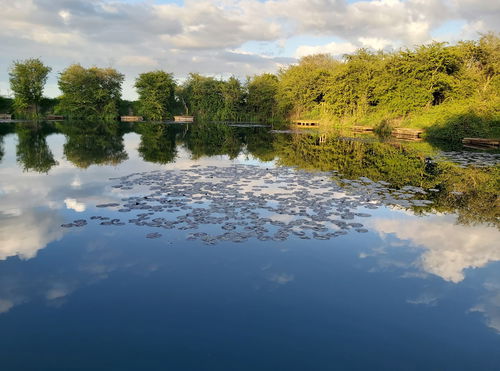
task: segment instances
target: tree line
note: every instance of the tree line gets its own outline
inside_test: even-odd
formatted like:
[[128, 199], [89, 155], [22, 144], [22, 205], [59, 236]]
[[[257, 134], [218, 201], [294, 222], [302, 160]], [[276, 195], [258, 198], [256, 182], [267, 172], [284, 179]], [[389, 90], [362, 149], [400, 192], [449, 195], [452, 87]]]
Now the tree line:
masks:
[[[334, 124], [369, 125], [383, 129], [384, 125], [416, 127], [432, 126], [436, 134], [450, 135], [465, 130], [475, 130], [487, 135], [499, 130], [500, 84], [500, 39], [496, 33], [484, 34], [478, 41], [462, 41], [453, 46], [438, 42], [390, 52], [361, 49], [338, 60], [325, 53], [303, 57], [297, 63], [283, 68], [275, 74], [266, 73], [249, 77], [243, 82], [234, 77], [224, 80], [192, 73], [181, 83], [177, 82], [172, 74], [161, 70], [142, 73], [136, 78], [135, 85], [139, 98], [133, 103], [121, 99], [121, 87], [125, 76], [113, 68], [83, 67], [77, 64], [69, 67], [57, 75], [61, 96], [53, 100], [43, 99], [43, 88], [52, 69], [36, 59], [14, 62], [9, 72], [11, 87], [14, 97], [12, 107], [18, 115], [33, 116], [48, 110], [73, 118], [113, 118], [121, 114], [134, 114], [144, 116], [147, 120], [160, 121], [182, 113], [213, 121], [239, 120], [263, 121], [301, 118], [317, 119]], [[5, 98], [0, 103], [0, 111], [6, 104]]]
[[0, 96], [0, 112], [12, 110], [18, 118], [36, 118], [43, 114], [59, 114], [71, 119], [115, 119], [120, 115], [139, 115], [150, 121], [161, 121], [171, 119], [174, 114], [190, 114], [202, 119], [225, 121], [240, 121], [244, 120], [261, 121], [276, 118], [278, 79], [274, 74], [264, 74], [247, 78], [244, 84], [234, 77], [224, 80], [193, 73], [181, 84], [177, 83], [172, 73], [159, 70], [142, 73], [135, 80], [135, 87], [139, 97], [137, 101], [130, 102], [121, 98], [122, 86], [125, 76], [114, 68], [84, 67], [78, 64], [73, 64], [58, 74], [58, 86], [62, 94], [55, 99], [44, 98], [43, 92], [48, 76], [52, 69], [37, 58], [15, 61], [9, 71], [10, 86], [14, 96], [13, 100]]

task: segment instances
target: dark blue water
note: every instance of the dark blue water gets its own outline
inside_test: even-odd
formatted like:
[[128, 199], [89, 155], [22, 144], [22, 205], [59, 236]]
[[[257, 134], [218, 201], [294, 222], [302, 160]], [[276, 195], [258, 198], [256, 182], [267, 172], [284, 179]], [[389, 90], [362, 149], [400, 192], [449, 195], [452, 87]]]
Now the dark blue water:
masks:
[[[464, 215], [443, 206], [422, 210], [387, 204], [369, 211], [370, 217], [359, 218], [368, 232], [358, 233], [349, 228], [349, 233], [330, 239], [302, 239], [292, 235], [282, 241], [251, 238], [241, 242], [223, 240], [211, 245], [200, 239], [185, 239], [192, 231], [175, 228], [161, 231], [161, 238], [146, 238], [146, 234], [158, 232], [158, 228], [127, 223], [122, 226], [106, 226], [91, 220], [91, 216], [107, 216], [126, 220], [133, 216], [118, 212], [116, 207], [96, 208], [101, 203], [120, 202], [123, 197], [148, 193], [144, 189], [124, 190], [113, 187], [118, 181], [108, 179], [137, 172], [186, 170], [254, 165], [271, 170], [286, 160], [278, 154], [267, 156], [248, 150], [254, 138], [242, 129], [229, 139], [239, 142], [239, 147], [221, 150], [228, 141], [209, 148], [189, 143], [182, 128], [160, 143], [151, 160], [147, 162], [145, 134], [131, 130], [97, 150], [94, 145], [67, 147], [72, 135], [56, 129], [22, 149], [22, 133], [17, 129], [3, 133], [0, 172], [0, 366], [4, 370], [496, 370], [500, 368], [500, 249], [498, 228], [487, 215]], [[64, 228], [60, 225], [82, 218], [89, 223], [82, 227]], [[199, 226], [209, 234], [221, 230], [218, 224]], [[273, 184], [262, 192], [269, 194], [278, 191]], [[174, 155], [167, 161], [160, 160], [167, 150]], [[288, 137], [280, 139], [292, 148], [294, 144]], [[87, 151], [90, 159], [82, 159]]]

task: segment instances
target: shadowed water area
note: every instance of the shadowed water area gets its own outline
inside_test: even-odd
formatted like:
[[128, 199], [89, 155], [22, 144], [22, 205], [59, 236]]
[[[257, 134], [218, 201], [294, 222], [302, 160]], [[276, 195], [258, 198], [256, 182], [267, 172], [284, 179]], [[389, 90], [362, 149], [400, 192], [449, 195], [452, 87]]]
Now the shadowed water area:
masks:
[[406, 143], [372, 137], [283, 130], [262, 127], [194, 124], [63, 122], [0, 124], [0, 353], [4, 370], [497, 370], [500, 363], [500, 215], [499, 210], [500, 154], [493, 152], [471, 151], [422, 142]]

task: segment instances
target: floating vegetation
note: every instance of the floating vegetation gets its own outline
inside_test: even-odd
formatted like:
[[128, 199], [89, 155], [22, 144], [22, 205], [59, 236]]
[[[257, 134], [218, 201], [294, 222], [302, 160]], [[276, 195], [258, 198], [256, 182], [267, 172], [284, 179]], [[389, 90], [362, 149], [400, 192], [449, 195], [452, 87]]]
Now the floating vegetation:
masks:
[[77, 227], [82, 227], [88, 224], [86, 220], [82, 219], [80, 219], [72, 222], [72, 223], [63, 224], [60, 226], [66, 228]]
[[162, 236], [160, 233], [154, 232], [155, 233], [150, 233], [146, 235], [146, 238], [153, 239], [158, 238]]
[[483, 167], [497, 166], [496, 165], [500, 164], [500, 154], [498, 153], [479, 152], [467, 151], [449, 151], [440, 153], [437, 157], [454, 163], [463, 168], [468, 166]]
[[120, 206], [120, 204], [116, 203], [107, 203], [105, 204], [100, 204], [95, 206], [98, 208], [102, 208], [113, 207]]
[[[203, 168], [195, 165], [188, 169], [136, 173], [113, 179], [120, 181], [113, 188], [124, 190], [148, 190], [146, 194], [136, 194], [122, 199], [122, 204], [114, 203], [100, 204], [95, 207], [119, 207], [118, 212], [135, 214], [127, 221], [101, 216], [90, 217], [104, 226], [122, 226], [127, 222], [136, 226], [186, 231], [186, 239], [191, 240], [198, 239], [209, 245], [222, 241], [240, 243], [253, 238], [263, 241], [284, 241], [290, 238], [328, 240], [344, 235], [351, 231], [362, 233], [369, 232], [360, 221], [371, 216], [366, 209], [376, 209], [381, 205], [393, 204], [410, 207], [427, 205], [433, 201], [417, 199], [419, 195], [428, 194], [423, 188], [409, 186], [394, 190], [386, 181], [374, 182], [365, 177], [355, 180], [341, 179], [336, 172], [309, 172], [287, 167], [267, 168], [248, 165], [236, 165], [229, 167], [208, 166]], [[82, 226], [82, 220], [62, 225], [64, 227]], [[145, 234], [150, 239], [160, 238], [162, 234], [157, 232]]]

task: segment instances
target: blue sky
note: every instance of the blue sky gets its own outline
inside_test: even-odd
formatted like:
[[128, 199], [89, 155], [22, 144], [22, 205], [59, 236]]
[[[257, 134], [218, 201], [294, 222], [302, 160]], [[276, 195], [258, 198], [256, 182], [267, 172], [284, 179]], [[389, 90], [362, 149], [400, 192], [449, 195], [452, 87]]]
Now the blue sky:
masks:
[[500, 2], [480, 0], [245, 0], [184, 0], [0, 0], [2, 15], [0, 34], [2, 53], [0, 57], [0, 94], [9, 95], [8, 68], [12, 61], [37, 56], [54, 69], [45, 93], [50, 96], [58, 96], [57, 74], [72, 63], [80, 63], [85, 66], [112, 66], [125, 73], [124, 98], [135, 99], [133, 82], [138, 73], [156, 69], [173, 72], [180, 81], [190, 72], [225, 77], [232, 75], [242, 78], [264, 72], [273, 72], [307, 54], [326, 52], [338, 57], [359, 47], [391, 50], [429, 42], [433, 40], [455, 42], [461, 39], [477, 39], [480, 32], [500, 31]]

